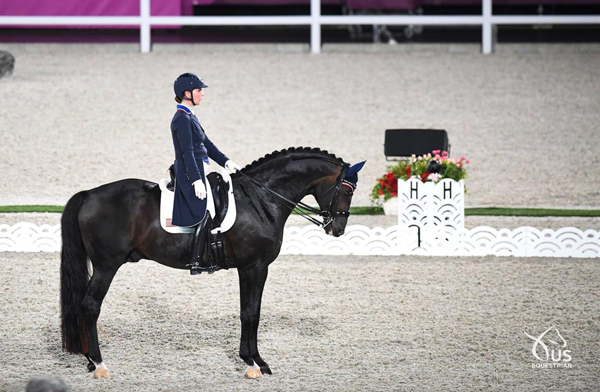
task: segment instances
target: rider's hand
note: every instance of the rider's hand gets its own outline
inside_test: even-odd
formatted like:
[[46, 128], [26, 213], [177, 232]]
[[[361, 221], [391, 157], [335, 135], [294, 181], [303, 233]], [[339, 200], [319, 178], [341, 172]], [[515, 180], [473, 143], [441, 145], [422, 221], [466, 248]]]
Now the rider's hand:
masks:
[[196, 181], [192, 184], [194, 186], [195, 194], [200, 200], [202, 200], [206, 198], [206, 188], [204, 183], [201, 179]]
[[231, 174], [239, 170], [241, 170], [241, 167], [231, 160], [228, 160], [225, 164], [225, 169], [227, 169], [228, 173]]

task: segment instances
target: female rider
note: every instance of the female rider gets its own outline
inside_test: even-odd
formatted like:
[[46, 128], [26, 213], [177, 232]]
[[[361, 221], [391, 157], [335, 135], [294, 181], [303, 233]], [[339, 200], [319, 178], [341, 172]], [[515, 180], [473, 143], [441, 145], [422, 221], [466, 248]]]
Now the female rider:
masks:
[[178, 103], [176, 112], [171, 123], [171, 130], [175, 152], [175, 161], [174, 165], [175, 177], [175, 192], [172, 221], [175, 226], [196, 227], [192, 248], [191, 274], [195, 275], [205, 270], [202, 265], [201, 260], [207, 232], [210, 227], [208, 223], [212, 218], [207, 211], [207, 200], [206, 173], [208, 173], [209, 157], [218, 164], [225, 167], [230, 174], [241, 168], [237, 164], [227, 158], [208, 138], [194, 112], [194, 107], [199, 105], [204, 94], [203, 89], [208, 87], [198, 76], [192, 73], [186, 73], [179, 76], [174, 83], [175, 99]]

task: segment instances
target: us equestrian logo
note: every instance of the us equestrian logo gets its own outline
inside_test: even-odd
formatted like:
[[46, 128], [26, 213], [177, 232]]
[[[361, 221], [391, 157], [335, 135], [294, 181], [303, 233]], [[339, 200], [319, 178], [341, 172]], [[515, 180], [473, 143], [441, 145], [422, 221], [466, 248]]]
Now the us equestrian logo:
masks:
[[567, 343], [566, 341], [555, 326], [551, 326], [536, 338], [524, 331], [525, 335], [533, 340], [532, 353], [537, 362], [532, 363], [532, 368], [573, 368], [571, 350], [567, 350]]

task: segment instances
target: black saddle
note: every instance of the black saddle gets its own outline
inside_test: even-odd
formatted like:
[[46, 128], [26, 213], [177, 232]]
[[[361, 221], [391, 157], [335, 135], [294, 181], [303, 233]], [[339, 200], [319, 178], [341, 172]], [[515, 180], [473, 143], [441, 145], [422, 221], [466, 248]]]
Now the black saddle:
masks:
[[[207, 175], [210, 184], [216, 211], [216, 216], [213, 220], [213, 227], [217, 227], [221, 225], [228, 210], [228, 201], [229, 183], [226, 182], [221, 175], [215, 172], [212, 172]], [[175, 180], [174, 165], [169, 166], [169, 172], [171, 180], [167, 185], [167, 189], [174, 192], [174, 184]]]

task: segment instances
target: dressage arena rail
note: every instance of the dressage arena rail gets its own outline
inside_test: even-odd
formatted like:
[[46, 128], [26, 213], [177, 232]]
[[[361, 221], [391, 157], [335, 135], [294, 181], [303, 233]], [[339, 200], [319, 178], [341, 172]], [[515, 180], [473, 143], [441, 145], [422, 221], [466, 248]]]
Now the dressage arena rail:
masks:
[[494, 40], [493, 28], [498, 25], [572, 24], [600, 24], [600, 15], [539, 16], [535, 15], [511, 15], [501, 16], [492, 14], [492, 0], [482, 0], [482, 14], [473, 16], [412, 16], [390, 15], [361, 15], [325, 16], [321, 15], [321, 0], [311, 0], [311, 16], [212, 16], [208, 17], [194, 16], [150, 16], [150, 0], [140, 0], [140, 16], [125, 16], [103, 17], [88, 16], [84, 17], [74, 16], [0, 16], [0, 25], [42, 25], [46, 26], [59, 25], [132, 25], [140, 27], [140, 49], [143, 54], [151, 51], [151, 26], [168, 25], [227, 26], [311, 25], [311, 52], [317, 54], [321, 49], [321, 25], [463, 25], [482, 26], [482, 53], [487, 54], [492, 53]]
[[[569, 257], [592, 258], [600, 257], [600, 232], [595, 230], [582, 231], [576, 228], [563, 228], [556, 230], [523, 227], [511, 230], [507, 229], [496, 229], [485, 226], [468, 229], [464, 229], [448, 241], [448, 233], [432, 241], [419, 243], [417, 230], [407, 230], [398, 225], [387, 228], [370, 228], [359, 225], [350, 225], [343, 236], [336, 238], [326, 235], [322, 229], [313, 225], [302, 227], [286, 227], [280, 254], [305, 255], [375, 255], [388, 256], [411, 255], [434, 256], [484, 256], [488, 255], [526, 257]], [[61, 247], [61, 235], [60, 224], [52, 225], [44, 224], [39, 226], [28, 222], [21, 222], [11, 226], [4, 224], [0, 225], [0, 252], [59, 252]]]
[[[311, 225], [304, 227], [286, 227], [280, 254], [329, 255], [385, 255], [389, 256], [408, 255], [441, 256], [485, 256], [489, 255], [525, 257], [537, 256], [544, 257], [600, 257], [600, 231], [590, 230], [583, 231], [572, 227], [561, 228], [557, 230], [522, 227], [515, 229], [495, 229], [487, 226], [465, 229], [464, 198], [464, 181], [445, 179], [436, 182], [422, 182], [418, 176], [407, 180], [398, 180], [398, 225], [387, 228], [371, 228], [360, 225], [351, 225], [346, 228], [346, 234], [337, 238], [327, 235], [322, 228]], [[38, 226], [31, 223], [21, 222], [11, 226], [0, 223], [0, 251], [27, 252], [59, 252], [61, 247], [60, 224]]]

